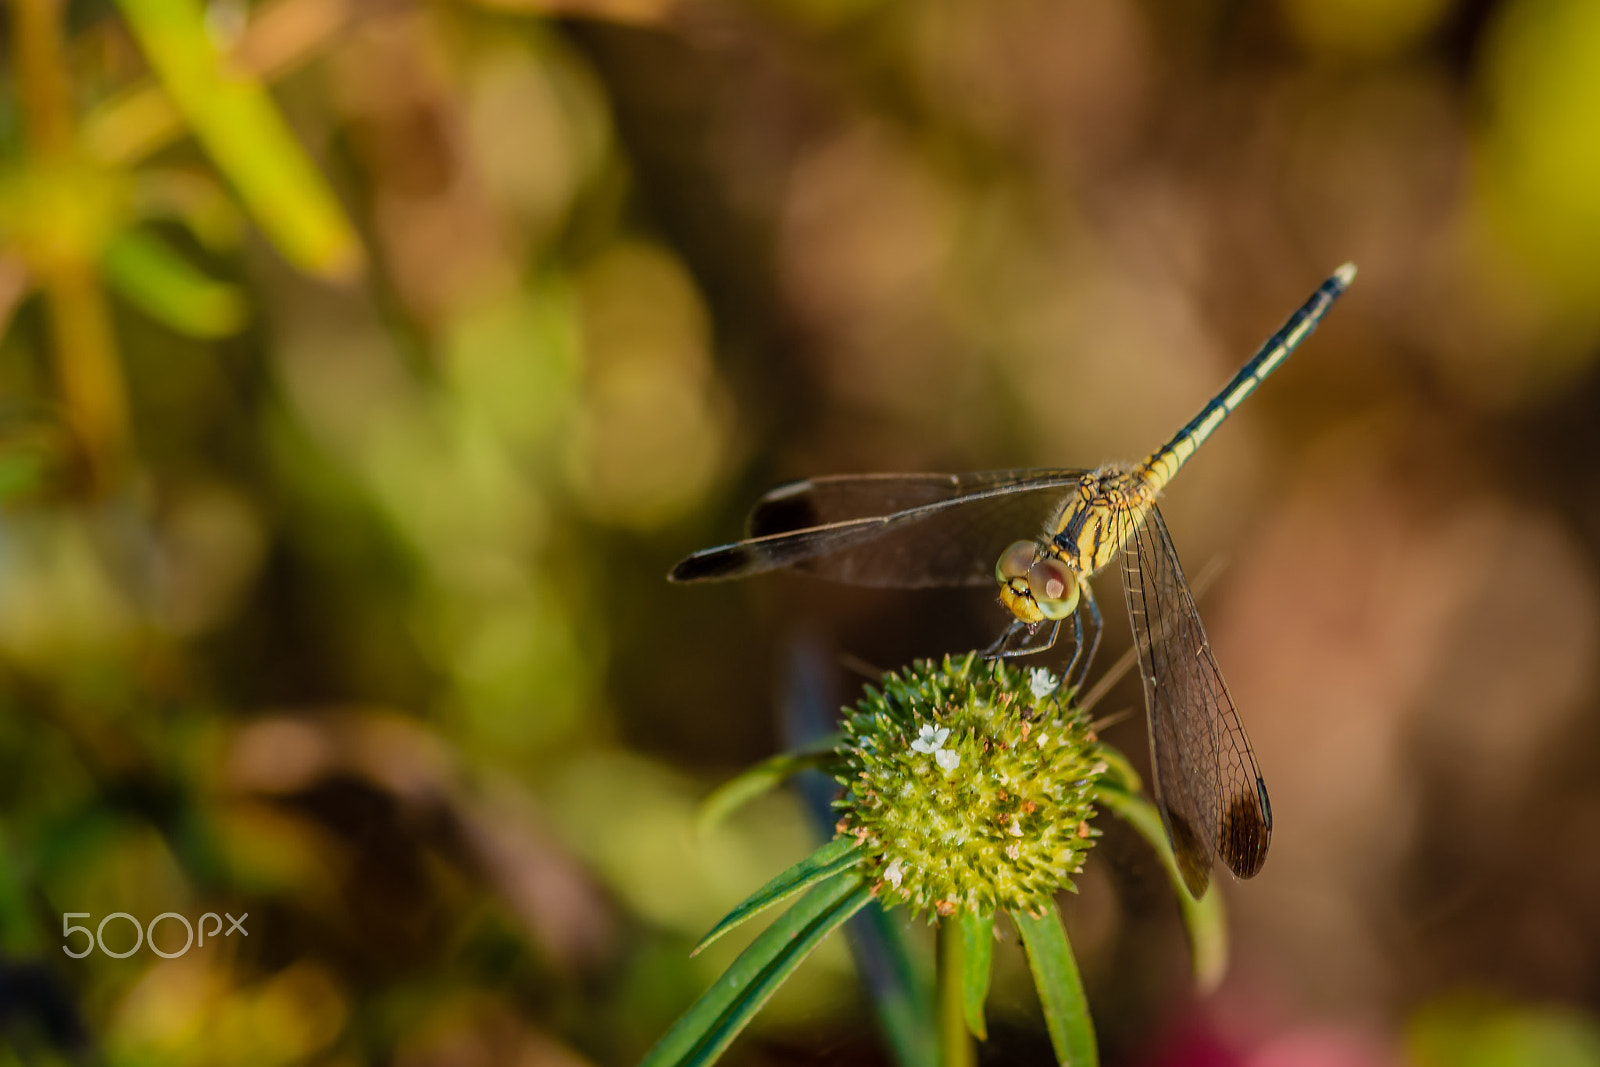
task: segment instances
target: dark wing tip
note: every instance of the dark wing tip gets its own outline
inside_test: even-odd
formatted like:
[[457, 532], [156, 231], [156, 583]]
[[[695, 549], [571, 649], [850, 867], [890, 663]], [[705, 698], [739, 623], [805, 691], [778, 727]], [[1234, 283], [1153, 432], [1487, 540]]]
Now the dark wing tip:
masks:
[[795, 482], [777, 488], [764, 495], [752, 509], [747, 519], [747, 537], [756, 538], [785, 533], [821, 525], [823, 521], [807, 482]]
[[1186, 887], [1194, 898], [1199, 899], [1207, 890], [1210, 879], [1211, 860], [1208, 849], [1195, 831], [1183, 817], [1175, 812], [1167, 811], [1167, 824], [1175, 858]]
[[676, 583], [684, 583], [722, 580], [740, 576], [752, 561], [751, 553], [742, 545], [734, 544], [698, 551], [682, 560], [669, 572], [668, 581]]
[[1219, 829], [1218, 852], [1232, 872], [1241, 879], [1251, 878], [1263, 868], [1271, 836], [1270, 806], [1263, 780], [1256, 778], [1253, 792], [1240, 792], [1227, 800]]

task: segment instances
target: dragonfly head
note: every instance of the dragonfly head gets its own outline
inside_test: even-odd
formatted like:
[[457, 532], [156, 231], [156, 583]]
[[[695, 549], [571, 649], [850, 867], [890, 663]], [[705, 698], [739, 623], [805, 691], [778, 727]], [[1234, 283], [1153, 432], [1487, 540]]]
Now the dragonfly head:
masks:
[[1079, 600], [1079, 577], [1070, 566], [1048, 554], [1034, 541], [1018, 541], [1007, 548], [998, 561], [995, 571], [1001, 602], [1021, 621], [1030, 625], [1069, 618], [1077, 608]]

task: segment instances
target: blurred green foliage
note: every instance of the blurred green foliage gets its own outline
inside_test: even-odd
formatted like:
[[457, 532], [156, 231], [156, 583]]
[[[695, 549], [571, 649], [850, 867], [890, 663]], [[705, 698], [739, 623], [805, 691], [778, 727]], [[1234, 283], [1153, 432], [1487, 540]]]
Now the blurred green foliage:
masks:
[[1571, 1010], [1519, 1008], [1481, 999], [1461, 998], [1429, 1006], [1413, 1020], [1408, 1037], [1409, 1052], [1418, 1067], [1515, 1067], [1541, 1065], [1552, 1067], [1589, 1067], [1600, 1062], [1600, 1027], [1590, 1018]]
[[[132, 1064], [631, 1063], [740, 949], [736, 936], [691, 960], [693, 939], [812, 840], [798, 803], [773, 796], [698, 839], [694, 807], [715, 781], [779, 749], [771, 665], [797, 618], [881, 666], [989, 641], [997, 621], [988, 601], [769, 585], [685, 592], [661, 581], [677, 555], [729, 535], [756, 491], [791, 474], [1091, 462], [1146, 452], [1337, 262], [1359, 261], [1362, 290], [1173, 496], [1168, 512], [1192, 565], [1225, 547], [1247, 563], [1212, 627], [1282, 807], [1273, 863], [1240, 903], [1235, 998], [1255, 1028], [1203, 1016], [1241, 1057], [1308, 1019], [1399, 1019], [1461, 985], [1600, 1008], [1600, 878], [1571, 845], [1596, 833], [1595, 558], [1599, 558], [1600, 150], [1600, 19], [1584, 0], [1227, 3], [560, 0], [121, 0], [12, 0], [0, 107], [0, 1029], [18, 1061]], [[1157, 870], [1125, 851], [1067, 912], [1108, 1060], [1185, 1062], [1182, 948]], [[841, 948], [825, 945], [732, 1053], [748, 1060], [871, 1057], [870, 1018]], [[247, 913], [248, 931], [175, 957], [61, 954], [63, 914]], [[1025, 1058], [1044, 1047], [1021, 956], [1000, 946], [989, 1027], [996, 1056]], [[1448, 1058], [1458, 1021], [1427, 1015], [1377, 1044]], [[1526, 1038], [1582, 1050], [1588, 1022]], [[1340, 517], [1368, 520], [1355, 561]]]

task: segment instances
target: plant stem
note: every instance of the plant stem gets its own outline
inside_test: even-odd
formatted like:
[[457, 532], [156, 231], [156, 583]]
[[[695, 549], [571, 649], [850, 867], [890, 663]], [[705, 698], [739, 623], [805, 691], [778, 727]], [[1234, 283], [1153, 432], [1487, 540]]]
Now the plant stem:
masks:
[[[68, 421], [96, 486], [103, 487], [122, 456], [127, 432], [126, 403], [120, 365], [95, 261], [98, 249], [73, 248], [70, 241], [33, 266], [45, 297], [54, 336], [57, 379]], [[73, 120], [60, 24], [65, 4], [60, 0], [19, 0], [13, 7], [18, 88], [26, 123], [31, 167], [47, 172], [67, 165], [72, 153]]]
[[939, 922], [937, 939], [937, 987], [939, 1030], [939, 1047], [938, 1060], [940, 1067], [974, 1067], [976, 1061], [974, 1047], [967, 1029], [964, 999], [964, 981], [965, 959], [961, 924], [953, 916]]
[[29, 146], [36, 155], [59, 156], [69, 148], [72, 134], [66, 78], [60, 62], [61, 46], [59, 22], [64, 6], [63, 0], [18, 0], [13, 9], [15, 60]]
[[[229, 66], [268, 81], [294, 70], [332, 44], [353, 19], [358, 5], [350, 0], [270, 0], [253, 8], [242, 38], [229, 50]], [[109, 165], [129, 165], [143, 160], [181, 137], [186, 131], [184, 120], [163, 87], [150, 77], [90, 108], [81, 125], [83, 142], [96, 160]]]
[[92, 482], [97, 489], [105, 489], [114, 478], [126, 441], [127, 426], [123, 382], [104, 293], [95, 267], [83, 262], [56, 263], [41, 277], [56, 341], [57, 377], [72, 429], [85, 458]]

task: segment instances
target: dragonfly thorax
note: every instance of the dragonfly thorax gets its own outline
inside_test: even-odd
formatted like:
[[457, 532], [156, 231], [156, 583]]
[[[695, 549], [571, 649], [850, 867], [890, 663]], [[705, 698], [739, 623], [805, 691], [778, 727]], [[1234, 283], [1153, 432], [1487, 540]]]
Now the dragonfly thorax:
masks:
[[1154, 502], [1157, 492], [1141, 469], [1107, 466], [1085, 476], [1052, 523], [1048, 551], [1081, 575], [1093, 575], [1116, 559], [1135, 527]]

